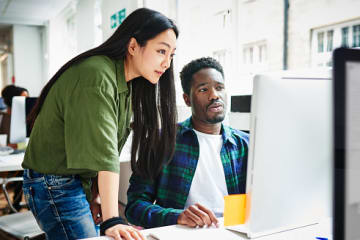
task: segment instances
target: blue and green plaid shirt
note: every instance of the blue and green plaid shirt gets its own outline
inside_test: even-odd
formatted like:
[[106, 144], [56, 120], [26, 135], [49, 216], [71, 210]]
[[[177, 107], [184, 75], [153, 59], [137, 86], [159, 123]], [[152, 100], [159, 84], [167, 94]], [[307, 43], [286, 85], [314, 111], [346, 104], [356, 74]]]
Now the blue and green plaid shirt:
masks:
[[[191, 117], [178, 125], [175, 153], [173, 159], [167, 164], [154, 182], [145, 179], [133, 174], [130, 179], [130, 185], [127, 193], [128, 201], [125, 211], [126, 217], [130, 223], [148, 228], [157, 227], [176, 224], [178, 217], [183, 210], [187, 199], [197, 164], [199, 155], [199, 144], [191, 122]], [[223, 145], [220, 152], [225, 175], [227, 188], [229, 194], [245, 193], [249, 135], [241, 131], [222, 125], [222, 131]]]

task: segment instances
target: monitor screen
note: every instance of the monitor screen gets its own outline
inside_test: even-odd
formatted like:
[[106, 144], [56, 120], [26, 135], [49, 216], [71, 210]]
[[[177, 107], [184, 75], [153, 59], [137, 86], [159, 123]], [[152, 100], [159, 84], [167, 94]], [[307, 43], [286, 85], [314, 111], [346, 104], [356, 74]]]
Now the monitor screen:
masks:
[[243, 131], [249, 133], [250, 127], [250, 117], [251, 99], [251, 95], [237, 95], [235, 96], [231, 96], [231, 111], [229, 115], [228, 113], [229, 121], [229, 125], [232, 127]]

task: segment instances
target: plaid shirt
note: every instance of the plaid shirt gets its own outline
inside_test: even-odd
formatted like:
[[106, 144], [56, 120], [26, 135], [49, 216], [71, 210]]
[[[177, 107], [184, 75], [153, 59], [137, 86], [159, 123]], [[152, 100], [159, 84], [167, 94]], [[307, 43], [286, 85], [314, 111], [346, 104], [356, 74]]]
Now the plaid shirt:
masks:
[[[130, 223], [148, 228], [157, 227], [176, 224], [178, 217], [183, 210], [187, 199], [196, 168], [199, 156], [199, 144], [191, 123], [191, 117], [178, 125], [175, 152], [174, 156], [170, 163], [165, 166], [154, 183], [133, 174], [130, 179], [130, 185], [127, 193], [128, 201], [125, 211], [126, 217]], [[247, 160], [249, 135], [241, 131], [222, 125], [222, 133], [223, 145], [220, 153], [225, 175], [227, 188], [229, 194], [245, 193]]]

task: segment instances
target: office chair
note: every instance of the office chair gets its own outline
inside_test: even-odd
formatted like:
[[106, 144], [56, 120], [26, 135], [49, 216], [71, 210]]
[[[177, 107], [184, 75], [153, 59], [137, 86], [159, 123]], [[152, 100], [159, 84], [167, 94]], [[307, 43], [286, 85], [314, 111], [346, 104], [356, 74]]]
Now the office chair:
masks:
[[13, 213], [6, 215], [0, 217], [0, 230], [18, 239], [24, 240], [37, 239], [45, 239], [45, 235], [43, 231], [39, 227], [31, 211], [19, 212], [14, 208], [13, 204], [10, 199], [7, 189], [7, 184], [13, 182], [23, 181], [23, 177], [12, 177], [10, 178], [0, 178], [0, 184], [10, 208]]

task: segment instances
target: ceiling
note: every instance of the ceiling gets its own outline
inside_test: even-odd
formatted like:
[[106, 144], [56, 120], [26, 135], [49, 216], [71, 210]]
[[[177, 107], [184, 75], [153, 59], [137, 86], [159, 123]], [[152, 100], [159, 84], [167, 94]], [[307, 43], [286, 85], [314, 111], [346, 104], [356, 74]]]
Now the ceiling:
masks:
[[0, 0], [0, 24], [10, 25], [15, 24], [38, 25], [44, 25], [45, 22], [51, 18], [56, 16], [61, 10], [65, 8], [68, 3], [73, 0]]

